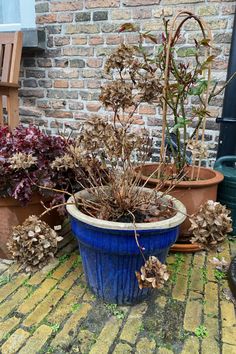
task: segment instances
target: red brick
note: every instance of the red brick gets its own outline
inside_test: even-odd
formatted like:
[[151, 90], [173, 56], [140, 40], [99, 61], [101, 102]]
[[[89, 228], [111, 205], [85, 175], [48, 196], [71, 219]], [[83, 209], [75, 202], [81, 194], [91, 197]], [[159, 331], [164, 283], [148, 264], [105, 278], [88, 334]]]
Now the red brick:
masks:
[[47, 100], [37, 100], [37, 106], [40, 108], [44, 108], [42, 109], [48, 108], [52, 107], [51, 106], [50, 102]]
[[142, 19], [151, 18], [152, 16], [152, 10], [150, 9], [134, 9], [133, 14], [133, 18], [138, 19]]
[[87, 44], [87, 36], [83, 36], [79, 35], [81, 36], [72, 37], [72, 45], [83, 45]]
[[50, 4], [50, 9], [52, 12], [56, 12], [60, 11], [64, 12], [65, 11], [69, 11], [82, 10], [83, 8], [83, 1], [70, 1], [62, 0], [64, 1], [60, 1], [52, 2]]
[[60, 36], [56, 37], [55, 35], [54, 40], [55, 47], [56, 46], [61, 46], [68, 45], [70, 42], [70, 37], [66, 36]]
[[53, 109], [65, 109], [66, 101], [64, 100], [55, 100], [57, 101], [52, 101], [51, 105]]
[[141, 114], [152, 115], [156, 114], [156, 110], [154, 106], [148, 105], [141, 105], [139, 108], [139, 113]]
[[70, 101], [69, 104], [69, 109], [79, 111], [77, 110], [82, 110], [84, 107], [83, 103], [78, 101]]
[[212, 68], [216, 70], [227, 71], [228, 63], [225, 59], [217, 58], [213, 61], [213, 63]]
[[93, 54], [93, 48], [89, 47], [90, 48], [80, 47], [71, 47], [71, 46], [63, 49], [63, 54], [66, 56], [92, 56]]
[[70, 69], [67, 68], [63, 69], [58, 69], [50, 70], [48, 73], [48, 77], [54, 79], [54, 78], [69, 79], [74, 78], [78, 78], [79, 74], [78, 70], [76, 69]]
[[123, 2], [124, 6], [143, 6], [154, 5], [158, 5], [160, 2], [160, 0], [124, 0]]
[[102, 66], [103, 60], [104, 59], [98, 58], [99, 59], [95, 58], [89, 58], [87, 61], [87, 66], [91, 68], [98, 68]]
[[85, 23], [87, 24], [69, 24], [65, 26], [65, 33], [68, 34], [79, 34], [77, 33], [84, 34], [95, 34], [100, 32], [100, 26], [96, 24], [90, 24]]
[[84, 88], [84, 80], [70, 80], [70, 87], [73, 88]]
[[223, 15], [227, 15], [234, 14], [235, 12], [235, 7], [236, 5], [234, 4], [231, 5], [229, 4], [222, 6], [222, 13]]
[[56, 14], [46, 14], [48, 15], [43, 15], [37, 16], [36, 21], [36, 23], [41, 24], [50, 23], [57, 22], [57, 18]]
[[54, 83], [54, 87], [57, 88], [68, 88], [68, 81], [66, 80], [55, 80]]
[[101, 81], [97, 80], [88, 80], [87, 83], [87, 88], [95, 89], [96, 88], [100, 88], [101, 86]]
[[68, 23], [73, 21], [73, 15], [71, 14], [65, 14], [61, 13], [63, 14], [58, 14], [57, 17], [57, 22], [60, 23]]
[[53, 128], [59, 129], [57, 128], [62, 129], [63, 129], [63, 123], [58, 121], [57, 121], [54, 120], [50, 122], [50, 128], [54, 129]]
[[99, 45], [104, 43], [104, 37], [102, 36], [93, 36], [89, 38], [89, 44], [95, 45]]
[[38, 66], [41, 67], [50, 67], [52, 66], [52, 62], [51, 59], [43, 58], [42, 59], [38, 59], [37, 62]]
[[96, 70], [92, 69], [84, 69], [82, 72], [82, 77], [85, 78], [90, 78], [101, 77], [101, 71]]
[[137, 44], [139, 39], [139, 36], [136, 34], [132, 34], [128, 33], [125, 35], [126, 41], [128, 44]]
[[72, 112], [68, 111], [56, 110], [52, 110], [54, 111], [46, 111], [45, 114], [47, 117], [60, 118], [73, 118], [73, 116]]
[[118, 36], [113, 34], [111, 35], [107, 35], [106, 39], [106, 43], [110, 45], [115, 45], [120, 44], [124, 42], [124, 37], [120, 35]]
[[99, 103], [87, 103], [86, 107], [88, 111], [94, 112], [98, 112], [101, 107], [101, 104]]
[[115, 7], [119, 7], [120, 3], [120, 0], [87, 0], [85, 3], [85, 7], [88, 8], [104, 8]]
[[131, 11], [126, 9], [114, 9], [112, 12], [112, 20], [129, 20], [131, 17]]
[[[137, 115], [138, 116], [132, 117], [132, 124], [139, 125], [144, 125], [144, 121], [143, 121], [142, 117]], [[125, 122], [129, 120], [130, 119], [127, 114], [123, 119], [120, 120], [124, 122]]]

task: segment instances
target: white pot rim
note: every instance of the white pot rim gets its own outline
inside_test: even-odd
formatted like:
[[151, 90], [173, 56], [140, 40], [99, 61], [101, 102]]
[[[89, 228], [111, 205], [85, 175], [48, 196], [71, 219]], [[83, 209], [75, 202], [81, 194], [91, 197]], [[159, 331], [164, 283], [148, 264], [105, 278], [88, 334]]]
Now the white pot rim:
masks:
[[[136, 223], [137, 230], [149, 230], [166, 229], [173, 228], [182, 224], [186, 217], [186, 209], [182, 202], [173, 197], [169, 195], [165, 195], [162, 199], [171, 200], [178, 211], [172, 218], [160, 221], [153, 222], [147, 223]], [[134, 230], [134, 226], [133, 223], [129, 223], [109, 221], [100, 219], [94, 218], [85, 214], [78, 210], [74, 204], [67, 204], [66, 207], [67, 211], [71, 216], [80, 221], [89, 225], [99, 228], [115, 230]], [[85, 198], [89, 195], [89, 190], [85, 189], [76, 193], [75, 197], [79, 196]], [[152, 190], [148, 188], [143, 188], [143, 190], [150, 193]], [[68, 199], [68, 203], [73, 203], [73, 196]], [[158, 193], [162, 194], [161, 192]]]

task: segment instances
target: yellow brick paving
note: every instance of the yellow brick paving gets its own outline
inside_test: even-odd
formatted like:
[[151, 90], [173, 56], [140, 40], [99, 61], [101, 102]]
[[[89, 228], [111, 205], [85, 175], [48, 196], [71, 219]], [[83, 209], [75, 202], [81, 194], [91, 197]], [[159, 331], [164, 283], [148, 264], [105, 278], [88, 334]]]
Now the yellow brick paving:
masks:
[[[168, 258], [168, 267], [171, 273], [170, 282], [163, 288], [153, 293], [145, 302], [131, 307], [127, 306], [118, 307], [110, 304], [106, 304], [96, 298], [87, 288], [80, 257], [73, 245], [67, 244], [59, 253], [58, 257], [40, 271], [31, 276], [20, 272], [18, 265], [13, 262], [0, 261], [0, 278], [7, 279], [0, 288], [0, 354], [45, 354], [49, 353], [64, 354], [68, 353], [97, 354], [123, 354], [127, 353], [148, 354], [236, 354], [236, 329], [235, 306], [225, 295], [228, 288], [227, 279], [216, 280], [214, 266], [209, 262], [213, 257], [220, 256], [229, 261], [236, 253], [236, 242], [226, 241], [218, 253], [214, 251], [191, 254], [170, 254]], [[204, 338], [194, 332], [203, 329], [208, 333]]]

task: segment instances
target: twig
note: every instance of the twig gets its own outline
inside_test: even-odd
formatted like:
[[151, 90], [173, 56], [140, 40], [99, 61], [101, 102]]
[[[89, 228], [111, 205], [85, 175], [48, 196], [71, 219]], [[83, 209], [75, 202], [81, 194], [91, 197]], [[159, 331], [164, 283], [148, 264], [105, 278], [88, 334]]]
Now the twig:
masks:
[[52, 191], [63, 194], [66, 194], [70, 196], [73, 196], [73, 194], [68, 192], [68, 191], [56, 189], [56, 188], [49, 187], [37, 185], [35, 182], [34, 185], [35, 185], [39, 188]]
[[136, 225], [135, 218], [134, 214], [130, 211], [128, 209], [128, 213], [132, 216], [133, 220], [134, 232], [135, 240], [138, 247], [143, 258], [144, 262], [146, 262], [146, 259], [143, 252], [143, 248], [141, 247], [139, 243], [138, 238], [139, 234], [138, 236], [137, 231]]
[[39, 218], [43, 217], [44, 215], [48, 213], [52, 210], [62, 206], [69, 205], [75, 205], [76, 203], [77, 202], [71, 203], [66, 203], [68, 202], [58, 204], [48, 208], [42, 203], [44, 202], [41, 202], [41, 203], [46, 210], [44, 212], [39, 215]]

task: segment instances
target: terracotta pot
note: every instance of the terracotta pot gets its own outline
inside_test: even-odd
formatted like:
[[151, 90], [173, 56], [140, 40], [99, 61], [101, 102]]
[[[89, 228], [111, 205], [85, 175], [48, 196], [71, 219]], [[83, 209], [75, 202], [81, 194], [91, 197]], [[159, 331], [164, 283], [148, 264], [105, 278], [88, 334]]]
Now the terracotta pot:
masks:
[[[6, 245], [10, 238], [12, 230], [12, 227], [22, 223], [28, 216], [33, 215], [40, 215], [44, 210], [44, 209], [40, 202], [43, 199], [41, 195], [37, 194], [34, 194], [31, 200], [27, 205], [28, 206], [23, 207], [13, 198], [9, 197], [5, 198], [0, 198], [0, 258], [11, 258]], [[61, 223], [62, 220], [58, 213], [54, 210], [44, 216], [43, 219], [46, 222], [52, 227]]]
[[[199, 181], [183, 181], [179, 183], [173, 190], [168, 193], [179, 200], [185, 205], [187, 210], [187, 214], [190, 215], [194, 213], [198, 210], [200, 206], [208, 200], [216, 201], [218, 184], [223, 180], [224, 176], [217, 171], [207, 168], [201, 167], [200, 170]], [[185, 222], [181, 225], [180, 230], [180, 239], [182, 239], [182, 243], [183, 247], [179, 243], [178, 247], [172, 245], [172, 250], [187, 252], [188, 241], [191, 235], [188, 230], [190, 226], [189, 218], [186, 218]], [[141, 167], [141, 181], [146, 182], [149, 176], [157, 169], [158, 165], [156, 164], [147, 164]], [[154, 178], [150, 178], [146, 186], [151, 188], [155, 188], [159, 181], [158, 179]], [[194, 248], [191, 243], [188, 251], [192, 252], [194, 249], [198, 250], [202, 249], [196, 244], [194, 244]], [[165, 185], [164, 189], [169, 187], [172, 182], [170, 181], [165, 181]], [[187, 175], [191, 174], [192, 167], [187, 167]], [[196, 177], [197, 173], [197, 168], [195, 168], [194, 177]], [[140, 171], [140, 167], [137, 167], [136, 171]], [[168, 168], [164, 170], [168, 175]]]

